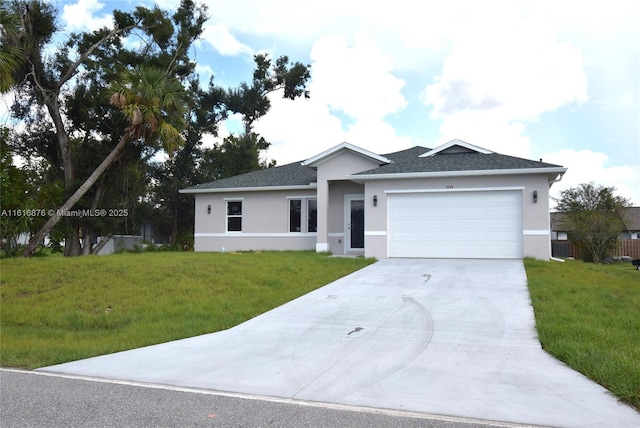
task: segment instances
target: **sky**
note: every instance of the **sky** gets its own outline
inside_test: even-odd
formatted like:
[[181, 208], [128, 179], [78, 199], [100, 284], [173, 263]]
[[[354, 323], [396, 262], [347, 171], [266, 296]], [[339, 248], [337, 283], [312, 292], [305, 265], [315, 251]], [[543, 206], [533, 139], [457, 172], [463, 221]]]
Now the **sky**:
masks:
[[[212, 75], [216, 84], [226, 88], [251, 79], [255, 53], [268, 53], [273, 59], [282, 55], [311, 66], [310, 99], [290, 101], [273, 94], [271, 111], [253, 127], [272, 144], [265, 156], [281, 165], [311, 157], [344, 141], [377, 153], [389, 153], [418, 145], [433, 148], [456, 138], [499, 153], [552, 163], [569, 168], [562, 181], [553, 185], [551, 195], [556, 198], [561, 190], [587, 182], [616, 187], [617, 193], [640, 207], [640, 2], [625, 0], [591, 1], [554, 0], [508, 1], [322, 0], [206, 0], [210, 17], [201, 38], [192, 51], [204, 86]], [[93, 30], [111, 24], [112, 9], [128, 10], [139, 4], [152, 5], [154, 1], [104, 0], [51, 0], [61, 11], [60, 23], [69, 31]], [[221, 125], [219, 139], [240, 129], [237, 117]], [[174, 11], [179, 0], [157, 0], [158, 6]], [[206, 137], [206, 145], [217, 140]]]

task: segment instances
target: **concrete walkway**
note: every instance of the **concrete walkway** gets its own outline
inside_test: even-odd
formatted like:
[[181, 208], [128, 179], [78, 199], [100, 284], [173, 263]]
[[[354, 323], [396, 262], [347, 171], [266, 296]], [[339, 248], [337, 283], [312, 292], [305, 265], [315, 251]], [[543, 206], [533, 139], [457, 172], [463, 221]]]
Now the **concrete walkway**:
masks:
[[278, 397], [518, 423], [565, 427], [640, 427], [640, 414], [619, 402], [603, 388], [546, 354], [538, 342], [522, 262], [499, 260], [394, 260], [381, 261], [229, 330], [135, 350], [44, 368], [40, 371]]

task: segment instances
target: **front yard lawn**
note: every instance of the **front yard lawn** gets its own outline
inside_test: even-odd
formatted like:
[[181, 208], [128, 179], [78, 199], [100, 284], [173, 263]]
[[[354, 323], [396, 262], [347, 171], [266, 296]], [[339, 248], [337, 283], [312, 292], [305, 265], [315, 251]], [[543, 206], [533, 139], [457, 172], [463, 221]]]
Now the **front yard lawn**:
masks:
[[624, 401], [640, 410], [640, 274], [631, 263], [618, 263], [602, 265], [572, 261], [561, 263], [524, 260], [540, 340], [544, 349], [555, 357], [604, 386]]
[[195, 253], [169, 253], [116, 254], [111, 256], [57, 257], [2, 259], [0, 263], [0, 365], [6, 367], [35, 368], [140, 347], [227, 329], [372, 263], [373, 259], [331, 257], [313, 252]]

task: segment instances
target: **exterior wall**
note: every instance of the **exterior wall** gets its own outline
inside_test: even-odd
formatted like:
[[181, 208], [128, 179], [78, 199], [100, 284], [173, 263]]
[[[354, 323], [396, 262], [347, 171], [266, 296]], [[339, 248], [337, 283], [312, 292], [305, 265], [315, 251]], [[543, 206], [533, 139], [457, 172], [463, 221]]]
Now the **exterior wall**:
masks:
[[[454, 177], [383, 180], [370, 180], [365, 182], [365, 257], [388, 258], [387, 242], [388, 206], [388, 192], [407, 190], [424, 191], [455, 191], [479, 189], [489, 190], [493, 188], [522, 188], [523, 196], [523, 256], [547, 260], [551, 257], [550, 243], [549, 204], [549, 187], [547, 176], [543, 174], [533, 175], [471, 177]], [[537, 202], [533, 202], [533, 191], [537, 191]], [[374, 194], [377, 198], [377, 207], [373, 206]]]
[[364, 192], [364, 186], [359, 184], [348, 181], [334, 181], [329, 184], [329, 210], [327, 222], [328, 224], [328, 235], [329, 251], [334, 254], [343, 255], [345, 254], [362, 255], [363, 251], [347, 251], [346, 245], [345, 234], [347, 233], [345, 221], [346, 217], [345, 206], [345, 195], [362, 195]]
[[[318, 229], [316, 250], [321, 251], [329, 251], [335, 254], [344, 254], [344, 235], [340, 236], [340, 233], [344, 234], [344, 195], [348, 192], [341, 193], [340, 187], [334, 182], [341, 181], [349, 183], [343, 179], [348, 175], [377, 167], [379, 163], [352, 152], [346, 151], [317, 165], [318, 201]], [[362, 193], [363, 188], [361, 185], [355, 193]]]
[[[289, 232], [289, 199], [316, 199], [316, 193], [306, 190], [294, 191], [247, 192], [213, 193], [195, 195], [195, 224], [194, 247], [196, 251], [224, 251], [263, 250], [314, 250], [318, 234], [314, 232]], [[242, 232], [227, 232], [226, 200], [242, 200]], [[306, 207], [303, 211], [303, 223], [306, 219]], [[208, 213], [208, 206], [211, 206], [211, 213]]]

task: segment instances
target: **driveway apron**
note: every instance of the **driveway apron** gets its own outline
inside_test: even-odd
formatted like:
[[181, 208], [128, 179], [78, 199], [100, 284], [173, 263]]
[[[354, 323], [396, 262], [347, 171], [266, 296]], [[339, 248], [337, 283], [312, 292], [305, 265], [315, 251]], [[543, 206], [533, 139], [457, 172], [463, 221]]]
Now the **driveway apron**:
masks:
[[42, 368], [46, 372], [287, 398], [518, 423], [568, 427], [640, 427], [640, 414], [618, 401], [605, 389], [554, 359], [540, 348], [522, 260], [475, 260], [387, 259], [378, 262], [229, 330], [89, 359]]

